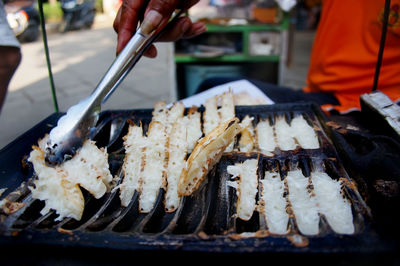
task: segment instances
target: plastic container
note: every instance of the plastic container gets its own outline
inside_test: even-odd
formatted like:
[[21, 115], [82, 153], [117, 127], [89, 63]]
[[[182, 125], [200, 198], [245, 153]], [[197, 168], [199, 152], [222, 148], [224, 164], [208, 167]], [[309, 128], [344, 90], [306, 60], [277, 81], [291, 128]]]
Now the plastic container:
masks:
[[185, 91], [187, 97], [193, 95], [196, 91], [199, 85], [205, 80], [209, 78], [216, 77], [234, 77], [243, 76], [242, 66], [238, 65], [188, 65], [184, 67], [185, 77]]

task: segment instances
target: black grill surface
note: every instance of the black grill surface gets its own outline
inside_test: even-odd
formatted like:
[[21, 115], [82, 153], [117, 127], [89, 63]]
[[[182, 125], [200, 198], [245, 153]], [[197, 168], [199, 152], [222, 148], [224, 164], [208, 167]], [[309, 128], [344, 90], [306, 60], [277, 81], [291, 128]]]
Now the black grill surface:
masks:
[[[128, 207], [121, 207], [118, 190], [111, 192], [96, 200], [83, 190], [85, 197], [85, 210], [81, 220], [67, 219], [57, 222], [55, 211], [43, 216], [39, 214], [45, 203], [32, 199], [28, 186], [34, 177], [32, 166], [25, 162], [32, 146], [54, 126], [62, 114], [57, 113], [50, 116], [0, 151], [0, 187], [9, 189], [3, 194], [12, 202], [22, 203], [21, 208], [9, 215], [2, 214], [0, 226], [0, 244], [4, 247], [13, 247], [30, 246], [84, 248], [114, 251], [202, 252], [222, 254], [277, 254], [281, 253], [304, 254], [365, 254], [396, 251], [396, 239], [380, 234], [379, 225], [366, 202], [364, 196], [369, 194], [367, 186], [360, 185], [348, 172], [339, 156], [332, 135], [332, 127], [326, 126], [328, 119], [315, 105], [306, 103], [280, 104], [268, 106], [236, 106], [236, 115], [241, 118], [248, 114], [255, 117], [255, 123], [261, 119], [267, 118], [273, 121], [277, 115], [284, 115], [288, 120], [301, 113], [317, 131], [322, 148], [313, 150], [277, 151], [274, 156], [268, 157], [255, 152], [251, 153], [228, 152], [224, 154], [221, 160], [211, 171], [204, 185], [190, 197], [183, 197], [179, 208], [174, 213], [165, 213], [163, 204], [164, 190], [160, 191], [156, 205], [149, 214], [138, 213], [138, 194], [136, 193]], [[256, 211], [248, 222], [234, 217], [237, 196], [234, 189], [225, 184], [229, 177], [226, 166], [250, 158], [259, 158], [259, 178], [263, 178], [264, 171], [276, 169], [284, 176], [287, 171], [299, 167], [307, 177], [317, 163], [322, 164], [331, 178], [348, 180], [343, 187], [345, 196], [351, 201], [355, 228], [354, 235], [339, 235], [333, 232], [324, 218], [320, 218], [320, 235], [303, 237], [298, 231], [295, 219], [289, 219], [290, 231], [285, 237], [268, 234], [263, 215]], [[123, 142], [122, 138], [127, 132], [129, 119], [137, 124], [141, 120], [146, 131], [151, 118], [151, 109], [145, 110], [115, 110], [102, 112], [97, 128], [98, 132], [94, 139], [99, 147], [107, 147], [111, 174], [122, 177], [121, 168], [124, 156]]]

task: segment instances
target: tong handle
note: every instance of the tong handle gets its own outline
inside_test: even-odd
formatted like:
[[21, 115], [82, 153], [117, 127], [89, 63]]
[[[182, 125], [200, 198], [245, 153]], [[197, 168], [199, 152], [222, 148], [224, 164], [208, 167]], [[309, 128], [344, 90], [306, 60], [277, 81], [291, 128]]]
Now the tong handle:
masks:
[[95, 89], [90, 96], [92, 99], [92, 104], [99, 105], [106, 102], [111, 95], [139, 60], [148, 47], [168, 28], [177, 21], [184, 11], [180, 9], [174, 16], [165, 26], [154, 30], [148, 34], [143, 34], [140, 27], [127, 44], [114, 61]]

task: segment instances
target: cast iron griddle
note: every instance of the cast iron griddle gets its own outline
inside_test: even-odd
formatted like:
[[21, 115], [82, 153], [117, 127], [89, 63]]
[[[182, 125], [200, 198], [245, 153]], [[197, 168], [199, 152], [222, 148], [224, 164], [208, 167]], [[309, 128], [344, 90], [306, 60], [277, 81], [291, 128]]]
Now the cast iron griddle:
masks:
[[[266, 118], [272, 121], [279, 115], [283, 115], [289, 120], [299, 113], [316, 129], [322, 148], [311, 150], [297, 149], [293, 151], [276, 151], [273, 156], [266, 156], [257, 152], [245, 153], [233, 152], [225, 153], [220, 161], [211, 171], [204, 185], [190, 197], [183, 197], [179, 208], [174, 213], [165, 213], [163, 203], [164, 193], [161, 189], [156, 205], [149, 214], [138, 213], [138, 194], [135, 193], [129, 207], [121, 207], [118, 190], [113, 191], [96, 200], [83, 190], [85, 197], [85, 209], [81, 221], [67, 218], [59, 222], [53, 221], [57, 216], [54, 211], [42, 216], [40, 212], [44, 205], [42, 201], [32, 199], [28, 186], [34, 177], [33, 167], [25, 162], [33, 144], [53, 127], [62, 114], [57, 113], [50, 116], [0, 151], [0, 188], [6, 187], [9, 200], [23, 203], [23, 207], [11, 215], [1, 214], [0, 233], [0, 245], [46, 245], [57, 246], [103, 248], [117, 250], [170, 250], [226, 253], [281, 252], [306, 253], [337, 253], [393, 251], [394, 247], [393, 242], [382, 238], [374, 228], [374, 219], [369, 208], [361, 197], [356, 184], [345, 170], [324, 125], [327, 119], [316, 105], [305, 103], [267, 105], [263, 106], [236, 106], [236, 115], [241, 119], [247, 114], [255, 117], [254, 123]], [[249, 158], [259, 158], [259, 178], [263, 178], [265, 170], [278, 170], [283, 177], [291, 169], [300, 168], [307, 177], [317, 163], [322, 164], [331, 178], [348, 180], [343, 185], [344, 194], [351, 201], [355, 228], [354, 235], [339, 235], [332, 231], [323, 216], [320, 222], [320, 234], [316, 236], [302, 236], [298, 231], [295, 220], [290, 217], [289, 224], [290, 230], [286, 236], [272, 235], [268, 233], [262, 214], [255, 211], [251, 219], [246, 222], [235, 217], [236, 191], [225, 183], [229, 178], [226, 167], [237, 162], [241, 162]], [[143, 122], [145, 132], [152, 116], [152, 109], [144, 110], [120, 110], [106, 111], [102, 113], [97, 127], [98, 131], [94, 140], [99, 147], [107, 147], [111, 174], [122, 177], [121, 168], [124, 156], [123, 142], [122, 138], [127, 132], [129, 119], [136, 123]]]

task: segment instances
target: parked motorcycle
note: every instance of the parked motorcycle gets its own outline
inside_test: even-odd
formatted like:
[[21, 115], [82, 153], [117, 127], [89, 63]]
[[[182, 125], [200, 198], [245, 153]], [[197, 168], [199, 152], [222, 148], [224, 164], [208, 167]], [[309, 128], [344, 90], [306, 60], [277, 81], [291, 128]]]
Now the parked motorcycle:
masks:
[[36, 8], [36, 1], [25, 0], [23, 1], [9, 1], [5, 2], [5, 10], [7, 14], [7, 20], [16, 37], [21, 43], [26, 42], [32, 42], [37, 40], [39, 36], [40, 32], [40, 19], [39, 14]]
[[95, 4], [94, 0], [60, 0], [61, 6], [63, 13], [63, 20], [60, 27], [60, 31], [64, 32], [72, 30], [77, 30], [85, 28], [89, 28], [93, 25], [96, 11], [95, 8]]

